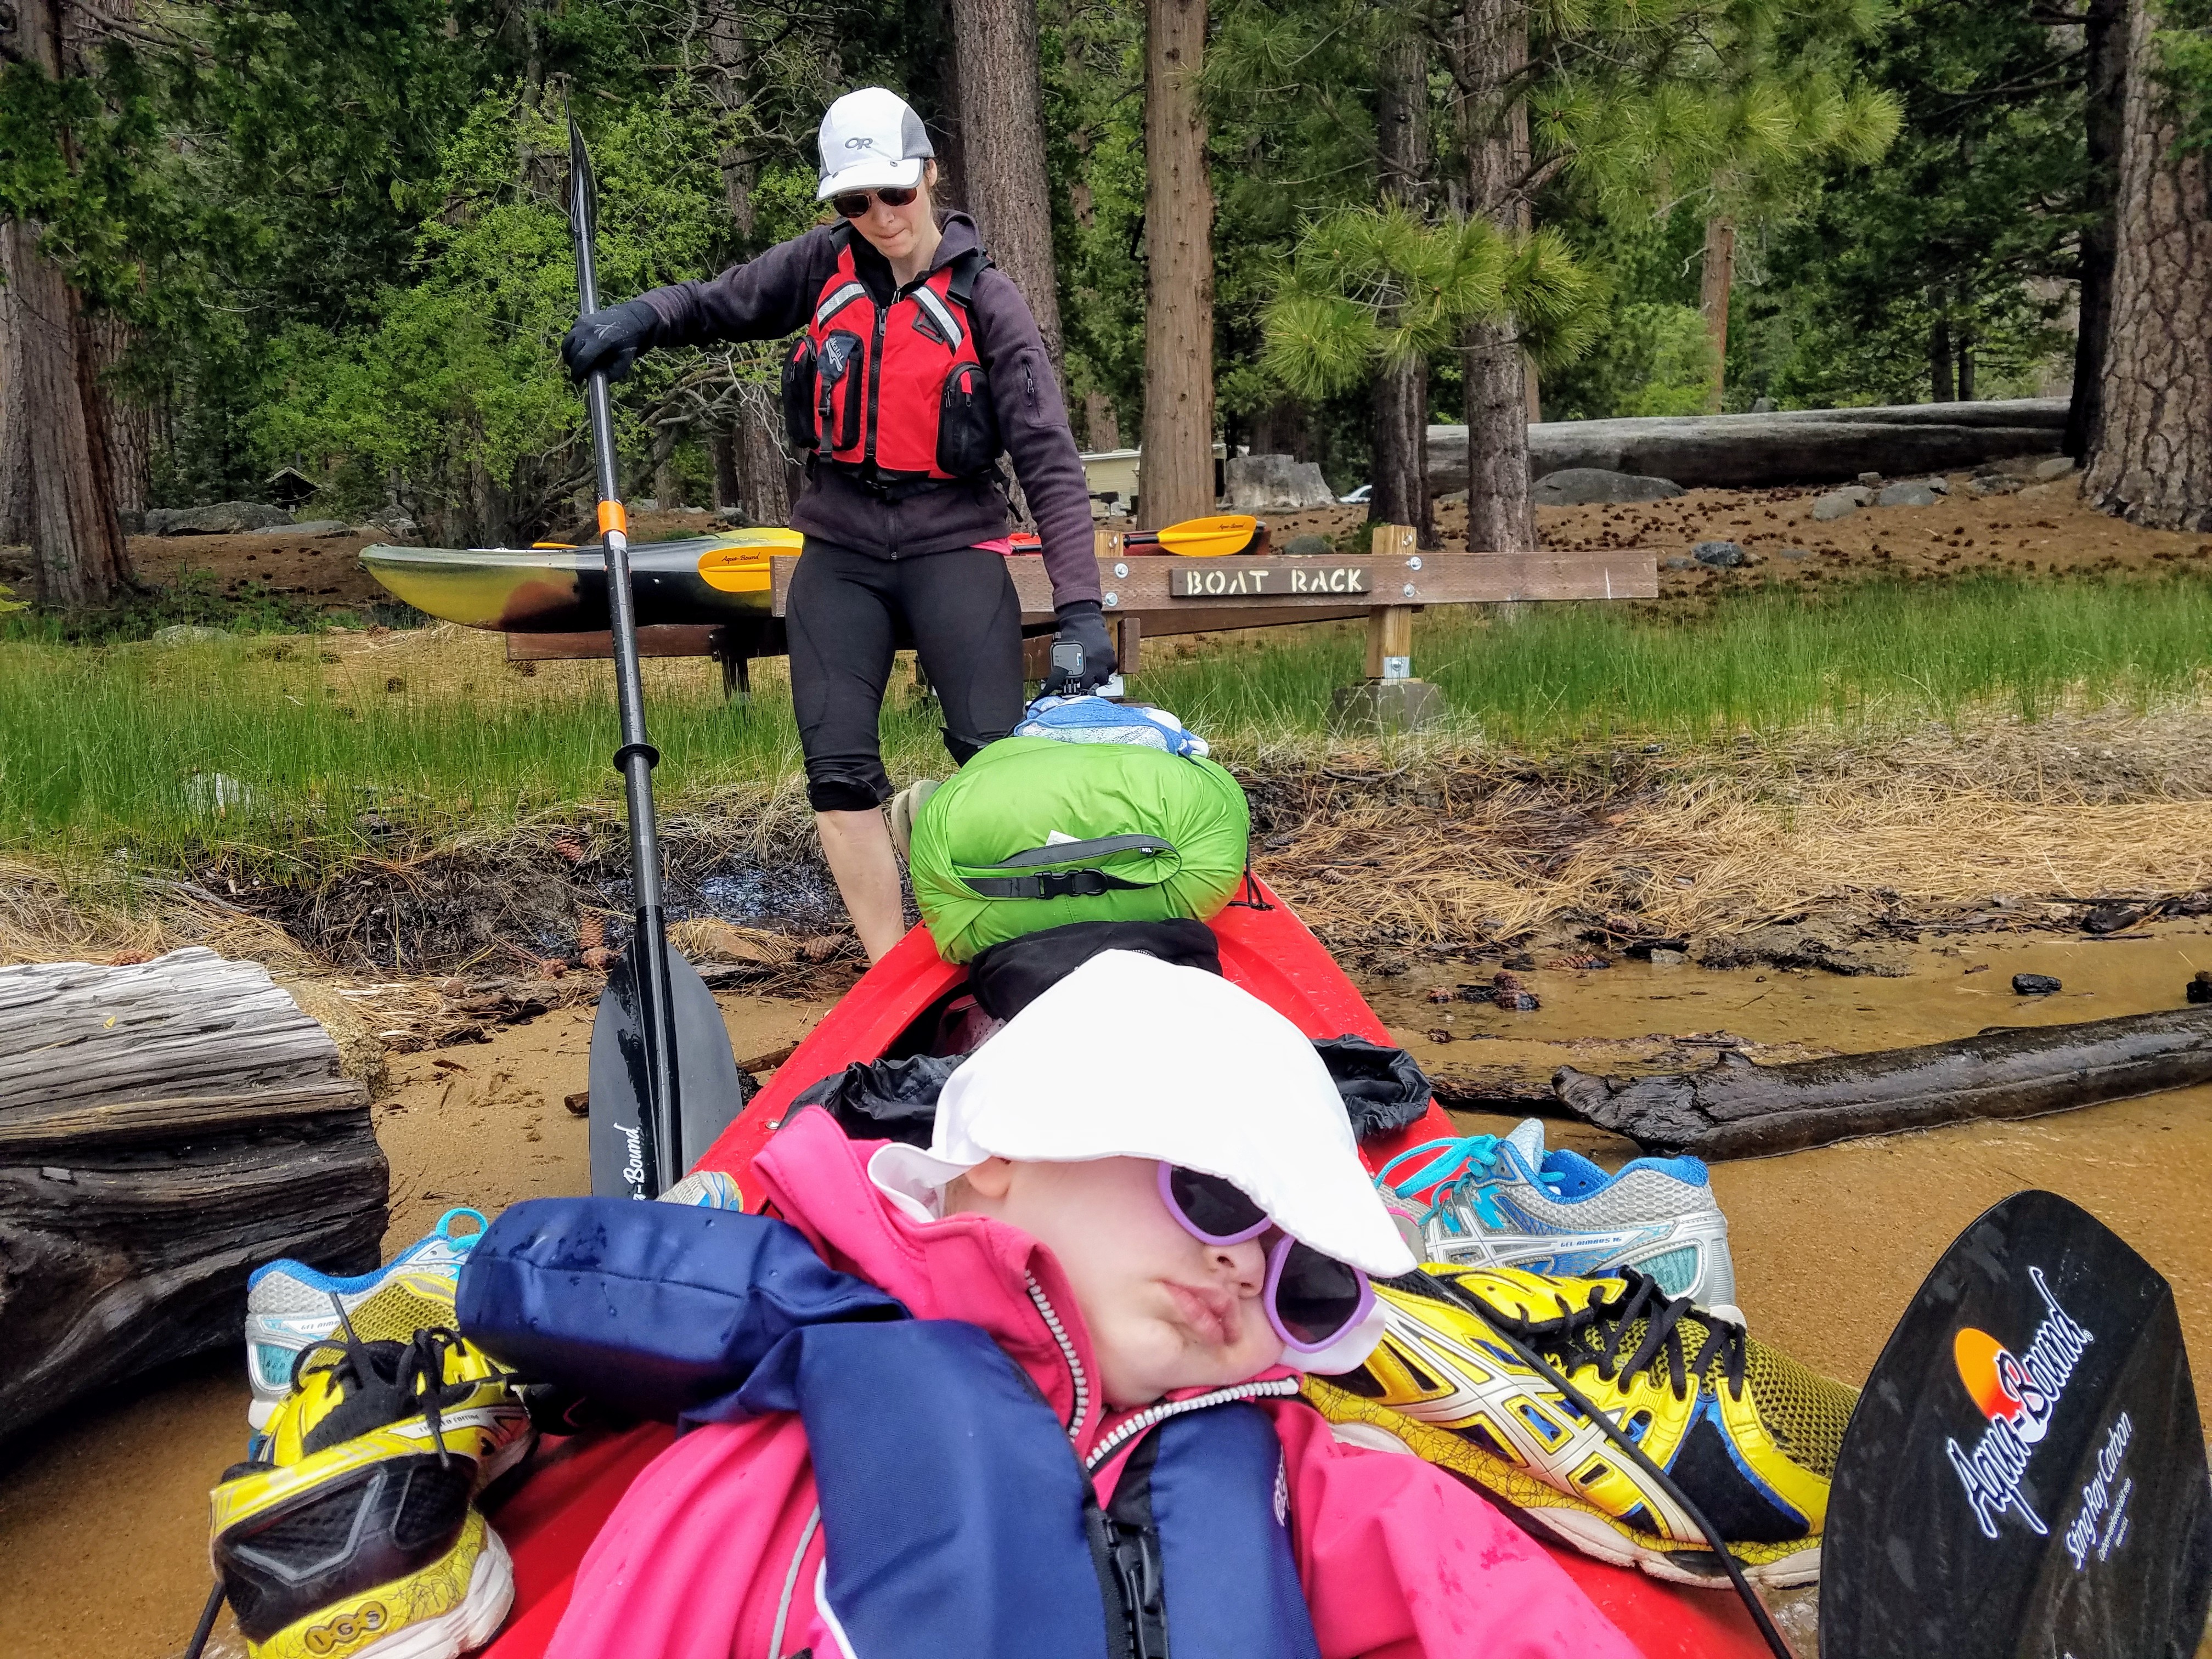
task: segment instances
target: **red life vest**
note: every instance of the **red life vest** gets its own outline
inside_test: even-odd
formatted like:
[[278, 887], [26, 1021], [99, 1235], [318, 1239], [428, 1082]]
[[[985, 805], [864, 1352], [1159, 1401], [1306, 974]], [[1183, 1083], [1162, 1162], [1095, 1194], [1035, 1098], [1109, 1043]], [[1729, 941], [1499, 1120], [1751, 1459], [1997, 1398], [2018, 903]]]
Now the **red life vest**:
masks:
[[841, 226], [836, 267], [819, 293], [808, 328], [787, 353], [781, 376], [786, 436], [793, 447], [878, 484], [920, 487], [989, 472], [1001, 448], [989, 388], [977, 350], [970, 308], [973, 283], [988, 260], [980, 249], [964, 252], [880, 307], [857, 271], [852, 231]]

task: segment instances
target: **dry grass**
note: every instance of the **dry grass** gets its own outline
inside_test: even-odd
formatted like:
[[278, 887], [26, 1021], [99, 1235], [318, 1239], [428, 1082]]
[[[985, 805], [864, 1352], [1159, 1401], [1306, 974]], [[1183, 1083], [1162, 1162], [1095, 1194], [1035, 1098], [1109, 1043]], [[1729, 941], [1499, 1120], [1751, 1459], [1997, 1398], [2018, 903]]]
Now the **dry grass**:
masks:
[[0, 855], [0, 963], [80, 961], [137, 962], [187, 945], [204, 945], [227, 957], [254, 958], [277, 969], [304, 969], [317, 964], [278, 924], [244, 910], [189, 883], [97, 871], [67, 872], [22, 858]]
[[1278, 797], [1255, 868], [1326, 936], [1340, 944], [1507, 942], [1558, 929], [1613, 924], [1616, 931], [1675, 936], [1740, 931], [1822, 912], [1884, 917], [1899, 925], [1978, 913], [2001, 901], [2025, 921], [2072, 914], [2075, 902], [2118, 896], [2150, 900], [2212, 889], [2212, 721], [2196, 710], [2168, 720], [2127, 722], [2104, 716], [1988, 728], [1963, 737], [1917, 735], [1874, 750], [1820, 740], [1737, 754], [1654, 759], [1640, 779], [1607, 756], [1545, 773], [1470, 756], [1382, 773], [1312, 773]]

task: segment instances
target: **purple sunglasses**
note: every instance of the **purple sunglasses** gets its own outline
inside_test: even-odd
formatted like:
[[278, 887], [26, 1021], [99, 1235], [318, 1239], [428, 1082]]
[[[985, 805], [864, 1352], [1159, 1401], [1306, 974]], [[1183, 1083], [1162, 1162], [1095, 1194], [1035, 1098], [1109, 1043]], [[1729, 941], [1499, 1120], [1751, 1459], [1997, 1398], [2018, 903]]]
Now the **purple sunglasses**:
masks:
[[[1263, 1304], [1270, 1323], [1288, 1349], [1310, 1354], [1328, 1347], [1368, 1316], [1375, 1297], [1366, 1275], [1358, 1268], [1323, 1255], [1284, 1234], [1269, 1247]], [[1259, 1206], [1227, 1179], [1161, 1161], [1158, 1164], [1158, 1189], [1164, 1206], [1186, 1231], [1206, 1244], [1230, 1245], [1255, 1238], [1273, 1224]]]

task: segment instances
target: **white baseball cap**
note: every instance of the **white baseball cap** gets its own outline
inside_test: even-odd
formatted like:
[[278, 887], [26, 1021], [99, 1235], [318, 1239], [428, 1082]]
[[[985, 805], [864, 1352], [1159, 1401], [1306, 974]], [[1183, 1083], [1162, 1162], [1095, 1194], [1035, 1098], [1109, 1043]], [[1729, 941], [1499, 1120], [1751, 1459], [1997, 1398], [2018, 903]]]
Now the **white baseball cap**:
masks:
[[[1340, 1093], [1310, 1040], [1281, 1014], [1222, 976], [1132, 951], [1109, 951], [1091, 958], [1028, 1005], [950, 1076], [940, 1095], [929, 1150], [891, 1143], [872, 1157], [869, 1174], [878, 1183], [916, 1199], [939, 1196], [948, 1182], [992, 1155], [1018, 1161], [1076, 1162], [1122, 1156], [1152, 1158], [1220, 1176], [1234, 1183], [1293, 1239], [1379, 1278], [1405, 1274], [1417, 1265], [1364, 1167]], [[1323, 1352], [1296, 1360], [1305, 1369], [1342, 1371], [1361, 1362], [1381, 1335], [1378, 1310]]]
[[818, 136], [820, 161], [817, 202], [847, 192], [891, 187], [910, 188], [920, 183], [926, 160], [934, 153], [921, 118], [903, 100], [885, 88], [871, 87], [851, 92], [835, 101], [823, 117]]

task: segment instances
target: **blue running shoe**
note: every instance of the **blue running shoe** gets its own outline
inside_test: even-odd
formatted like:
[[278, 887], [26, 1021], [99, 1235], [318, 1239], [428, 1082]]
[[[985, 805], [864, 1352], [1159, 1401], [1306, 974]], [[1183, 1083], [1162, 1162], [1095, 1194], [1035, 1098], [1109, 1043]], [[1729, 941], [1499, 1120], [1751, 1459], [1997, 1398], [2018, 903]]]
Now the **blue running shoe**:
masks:
[[1741, 1325], [1725, 1222], [1700, 1159], [1638, 1158], [1613, 1175], [1569, 1149], [1547, 1150], [1541, 1121], [1532, 1117], [1504, 1138], [1488, 1135], [1430, 1141], [1394, 1158], [1377, 1176], [1377, 1186], [1416, 1250], [1429, 1261], [1471, 1267], [1510, 1267], [1556, 1276], [1598, 1277], [1628, 1267], [1654, 1278], [1669, 1298], [1686, 1296], [1709, 1313]]
[[[331, 1337], [339, 1328], [338, 1304], [349, 1315], [395, 1277], [404, 1275], [425, 1306], [413, 1310], [417, 1327], [453, 1324], [453, 1304], [459, 1266], [488, 1224], [485, 1217], [474, 1208], [457, 1207], [445, 1212], [431, 1231], [381, 1268], [350, 1278], [328, 1275], [293, 1259], [276, 1260], [255, 1269], [249, 1279], [245, 1341], [252, 1396], [248, 1422], [258, 1433], [291, 1390], [295, 1361], [300, 1352]], [[473, 1231], [456, 1232], [453, 1224], [463, 1218], [473, 1223]]]
[[744, 1206], [743, 1193], [732, 1177], [720, 1170], [699, 1170], [689, 1175], [659, 1195], [659, 1201], [721, 1210], [744, 1211]]

